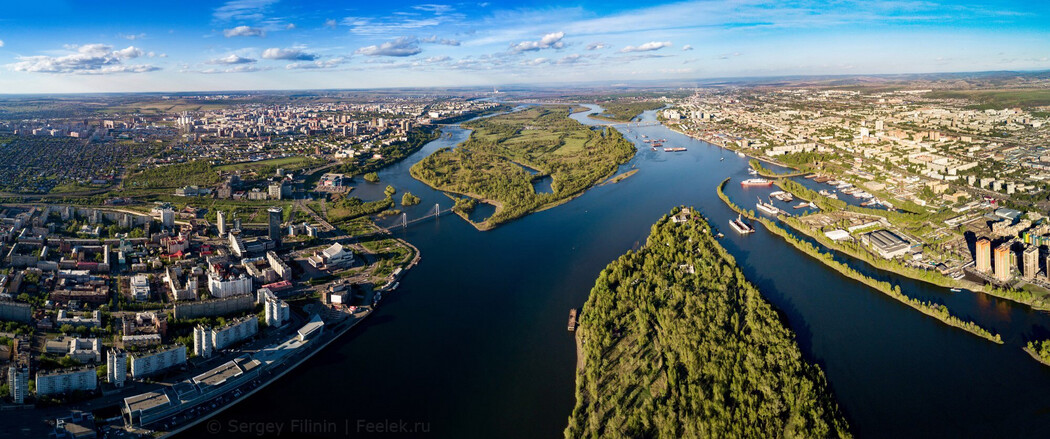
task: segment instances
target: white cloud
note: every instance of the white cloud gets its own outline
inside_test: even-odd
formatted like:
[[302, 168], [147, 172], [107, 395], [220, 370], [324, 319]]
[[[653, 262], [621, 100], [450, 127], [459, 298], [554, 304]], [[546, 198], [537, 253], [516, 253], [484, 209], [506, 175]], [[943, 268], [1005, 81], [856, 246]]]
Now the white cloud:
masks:
[[290, 23], [285, 26], [286, 31], [287, 30], [292, 30], [296, 29], [296, 25], [294, 23]]
[[453, 39], [449, 39], [439, 38], [436, 36], [431, 36], [420, 39], [420, 42], [425, 43], [446, 45], [453, 46], [458, 46], [461, 44], [460, 41]]
[[448, 56], [437, 56], [435, 57], [430, 57], [423, 60], [424, 63], [433, 64], [446, 62], [452, 59]]
[[195, 71], [197, 73], [211, 74], [234, 73], [246, 73], [262, 71], [271, 69], [249, 64], [241, 64], [226, 68], [213, 68]]
[[337, 25], [337, 21], [334, 19], [326, 19], [324, 23], [324, 27], [335, 29]]
[[2, 40], [0, 40], [0, 47], [4, 47], [4, 41]]
[[608, 44], [601, 42], [595, 42], [587, 45], [586, 48], [588, 50], [598, 50], [608, 48], [609, 46]]
[[297, 48], [267, 48], [262, 54], [262, 58], [266, 59], [279, 60], [306, 61], [314, 61], [318, 59], [318, 55], [305, 52]]
[[538, 41], [523, 41], [517, 44], [513, 44], [511, 47], [511, 51], [517, 53], [528, 51], [536, 51], [550, 48], [559, 49], [564, 47], [564, 42], [561, 40], [566, 36], [564, 32], [547, 33]]
[[687, 44], [682, 47], [682, 51], [688, 51], [693, 50], [693, 48], [692, 46]]
[[673, 44], [669, 41], [660, 42], [656, 41], [652, 41], [638, 46], [627, 46], [620, 50], [621, 53], [638, 52], [655, 51], [667, 47], [669, 47]]
[[140, 33], [138, 34], [119, 34], [120, 37], [132, 41], [142, 39], [146, 37], [146, 33]]
[[349, 61], [349, 57], [336, 57], [324, 60], [315, 60], [312, 62], [298, 62], [286, 65], [285, 69], [292, 70], [328, 69], [337, 67]]
[[215, 19], [223, 21], [240, 20], [261, 20], [272, 4], [277, 3], [278, 0], [230, 0], [215, 10], [213, 16]]
[[383, 56], [404, 57], [418, 54], [422, 51], [419, 47], [419, 40], [414, 37], [409, 37], [403, 36], [391, 41], [385, 42], [379, 45], [374, 45], [363, 47], [357, 50], [356, 53], [368, 56]]
[[547, 58], [539, 57], [529, 60], [523, 60], [521, 63], [522, 65], [535, 66], [547, 64], [551, 61]]
[[411, 7], [414, 9], [424, 11], [431, 12], [438, 15], [447, 13], [453, 10], [452, 6], [448, 5], [436, 4], [422, 4]]
[[584, 58], [579, 54], [571, 54], [564, 57], [557, 61], [557, 64], [574, 64]]
[[232, 28], [223, 30], [224, 36], [228, 38], [232, 37], [241, 36], [265, 36], [265, 31], [262, 29], [244, 25]]
[[7, 66], [14, 71], [41, 73], [65, 73], [88, 74], [120, 73], [124, 72], [139, 73], [159, 70], [159, 67], [148, 65], [132, 65], [124, 64], [125, 61], [143, 56], [145, 53], [139, 48], [132, 46], [123, 49], [113, 50], [112, 46], [101, 44], [89, 44], [78, 46], [74, 45], [66, 46], [67, 50], [71, 50], [75, 52], [60, 56], [26, 56], [18, 57], [19, 61]]
[[235, 54], [231, 54], [225, 57], [213, 59], [206, 61], [207, 64], [220, 65], [226, 65], [247, 64], [254, 63], [257, 61], [255, 59], [242, 57]]

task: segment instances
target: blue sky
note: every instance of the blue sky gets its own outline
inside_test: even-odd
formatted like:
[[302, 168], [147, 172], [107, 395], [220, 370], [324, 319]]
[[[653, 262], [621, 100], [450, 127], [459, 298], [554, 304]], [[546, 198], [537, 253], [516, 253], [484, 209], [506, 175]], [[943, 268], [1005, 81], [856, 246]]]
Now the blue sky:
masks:
[[545, 1], [506, 2], [497, 0], [460, 2], [239, 0], [223, 1], [116, 1], [0, 0], [0, 93], [235, 90], [453, 86], [707, 78], [815, 74], [865, 74], [1050, 69], [1050, 5], [1042, 1], [997, 1], [969, 2], [890, 0], [789, 1], [715, 0], [673, 2], [580, 1], [569, 4]]

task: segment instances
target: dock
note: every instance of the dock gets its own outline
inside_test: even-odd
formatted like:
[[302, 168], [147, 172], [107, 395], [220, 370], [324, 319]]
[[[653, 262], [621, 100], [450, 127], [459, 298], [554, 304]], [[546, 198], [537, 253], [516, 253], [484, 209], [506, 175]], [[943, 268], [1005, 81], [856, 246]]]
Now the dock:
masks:
[[571, 308], [569, 314], [568, 325], [567, 329], [571, 332], [575, 332], [577, 325], [577, 308]]

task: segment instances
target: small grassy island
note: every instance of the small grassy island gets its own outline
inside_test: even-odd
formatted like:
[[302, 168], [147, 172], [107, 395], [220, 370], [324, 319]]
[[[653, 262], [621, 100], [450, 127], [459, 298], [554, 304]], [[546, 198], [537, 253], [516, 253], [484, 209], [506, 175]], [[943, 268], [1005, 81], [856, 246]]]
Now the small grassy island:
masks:
[[[495, 206], [496, 210], [489, 218], [474, 226], [485, 230], [535, 211], [554, 206], [564, 202], [614, 174], [619, 165], [628, 161], [637, 149], [615, 129], [595, 130], [569, 118], [569, 107], [545, 106], [464, 123], [464, 127], [474, 130], [467, 141], [454, 148], [442, 148], [411, 167], [411, 176], [436, 189], [470, 197]], [[538, 193], [533, 186], [534, 182], [545, 177], [551, 177], [551, 193]]]
[[662, 108], [665, 105], [659, 101], [649, 100], [643, 101], [618, 101], [599, 103], [604, 110], [603, 113], [590, 115], [591, 118], [615, 122], [629, 122], [645, 111]]
[[805, 362], [792, 333], [735, 264], [734, 259], [713, 239], [709, 225], [690, 209], [687, 220], [678, 223], [665, 216], [654, 226], [645, 246], [620, 257], [601, 273], [582, 312], [579, 328], [582, 364], [577, 374], [576, 403], [564, 436], [569, 437], [850, 437], [847, 425], [819, 367]]

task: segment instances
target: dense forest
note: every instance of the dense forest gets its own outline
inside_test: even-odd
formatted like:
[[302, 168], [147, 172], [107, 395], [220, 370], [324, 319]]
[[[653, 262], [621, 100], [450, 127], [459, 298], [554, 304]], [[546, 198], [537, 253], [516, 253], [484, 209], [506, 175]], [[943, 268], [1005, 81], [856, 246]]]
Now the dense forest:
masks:
[[[455, 148], [442, 148], [411, 167], [412, 176], [437, 189], [472, 197], [497, 206], [496, 212], [478, 227], [488, 228], [566, 200], [614, 174], [618, 166], [632, 158], [637, 149], [615, 129], [594, 130], [568, 117], [568, 107], [539, 107], [465, 123], [466, 127], [474, 130], [468, 140]], [[552, 193], [537, 193], [533, 186], [534, 180], [550, 175]]]
[[620, 257], [601, 272], [582, 312], [578, 334], [581, 340], [583, 364], [577, 375], [576, 402], [565, 437], [850, 437], [846, 422], [832, 396], [821, 369], [805, 361], [792, 333], [756, 289], [747, 281], [733, 259], [711, 236], [711, 228], [695, 213], [690, 221], [675, 223], [666, 216], [654, 225], [645, 246]]

